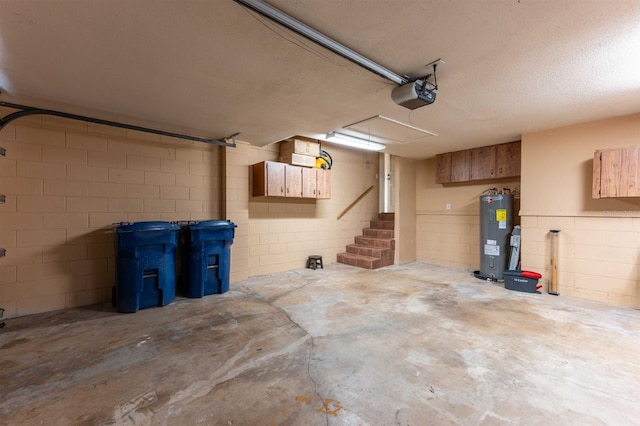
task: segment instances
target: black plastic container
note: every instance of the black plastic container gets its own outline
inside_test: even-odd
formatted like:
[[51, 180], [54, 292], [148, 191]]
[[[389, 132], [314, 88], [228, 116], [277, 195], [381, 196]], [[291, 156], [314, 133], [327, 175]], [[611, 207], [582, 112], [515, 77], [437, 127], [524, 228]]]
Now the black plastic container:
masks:
[[508, 270], [503, 272], [504, 278], [504, 284], [506, 289], [517, 291], [532, 293], [540, 293], [538, 283], [538, 279], [542, 277], [540, 274], [532, 271], [512, 270]]

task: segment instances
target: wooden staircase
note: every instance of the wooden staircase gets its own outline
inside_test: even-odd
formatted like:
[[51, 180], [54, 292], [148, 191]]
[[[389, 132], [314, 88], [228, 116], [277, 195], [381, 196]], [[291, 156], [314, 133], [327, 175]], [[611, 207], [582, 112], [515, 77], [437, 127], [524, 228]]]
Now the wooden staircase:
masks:
[[338, 253], [336, 262], [369, 269], [375, 269], [394, 264], [395, 245], [394, 234], [394, 213], [380, 213], [377, 220], [370, 221], [370, 227], [363, 229], [363, 236], [355, 236], [355, 244], [350, 244], [346, 246], [347, 253]]

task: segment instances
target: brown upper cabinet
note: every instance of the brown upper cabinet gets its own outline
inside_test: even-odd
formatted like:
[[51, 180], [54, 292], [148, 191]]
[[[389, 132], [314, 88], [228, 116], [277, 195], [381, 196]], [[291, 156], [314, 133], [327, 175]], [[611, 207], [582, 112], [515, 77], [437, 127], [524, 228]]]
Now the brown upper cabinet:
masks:
[[305, 167], [301, 168], [302, 174], [302, 198], [317, 198], [317, 169], [313, 168], [308, 168]]
[[316, 169], [317, 177], [317, 191], [316, 198], [321, 199], [331, 199], [331, 170], [320, 169]]
[[452, 168], [451, 159], [452, 153], [445, 153], [436, 155], [436, 161], [437, 165], [436, 170], [436, 183], [447, 183], [451, 182], [451, 166]]
[[265, 162], [267, 161], [252, 165], [253, 171], [253, 196], [285, 196], [285, 168], [286, 164], [274, 162]]
[[450, 183], [501, 178], [510, 178], [520, 176], [520, 141], [502, 144], [436, 155], [436, 183]]
[[252, 165], [253, 179], [253, 196], [283, 197], [302, 198], [314, 198], [323, 199], [331, 197], [331, 178], [330, 170], [326, 170], [288, 165], [284, 163], [268, 161], [263, 162]]
[[496, 146], [488, 146], [486, 147], [477, 148], [471, 150], [471, 176], [470, 180], [483, 180], [495, 178], [496, 150]]
[[636, 197], [640, 197], [640, 145], [636, 145], [631, 147], [612, 149], [595, 150], [593, 164], [593, 198]]
[[303, 185], [302, 182], [302, 169], [303, 168], [289, 165], [285, 165], [285, 197], [294, 197], [301, 198], [302, 196]]
[[450, 182], [464, 182], [470, 180], [471, 164], [471, 151], [467, 150], [465, 151], [459, 151], [451, 153], [451, 171]]
[[521, 145], [520, 141], [496, 145], [496, 178], [515, 177], [520, 176], [521, 170]]

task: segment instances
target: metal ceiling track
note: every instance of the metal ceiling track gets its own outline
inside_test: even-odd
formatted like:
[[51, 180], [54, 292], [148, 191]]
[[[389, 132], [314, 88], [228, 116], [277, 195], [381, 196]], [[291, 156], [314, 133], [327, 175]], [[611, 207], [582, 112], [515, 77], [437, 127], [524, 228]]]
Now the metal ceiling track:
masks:
[[[20, 110], [0, 118], [0, 130], [13, 121], [22, 117], [34, 115], [47, 115], [76, 120], [113, 127], [170, 137], [186, 140], [228, 147], [236, 148], [236, 142], [235, 138], [239, 133], [235, 133], [221, 140], [205, 138], [138, 126], [73, 114], [58, 111], [27, 106], [8, 102], [0, 101], [0, 106]], [[4, 156], [6, 153], [5, 149], [0, 147], [0, 155]]]
[[233, 0], [238, 3], [276, 22], [310, 40], [351, 61], [370, 71], [390, 80], [399, 85], [405, 84], [411, 81], [409, 78], [400, 75], [373, 61], [303, 23], [280, 10], [261, 0]]

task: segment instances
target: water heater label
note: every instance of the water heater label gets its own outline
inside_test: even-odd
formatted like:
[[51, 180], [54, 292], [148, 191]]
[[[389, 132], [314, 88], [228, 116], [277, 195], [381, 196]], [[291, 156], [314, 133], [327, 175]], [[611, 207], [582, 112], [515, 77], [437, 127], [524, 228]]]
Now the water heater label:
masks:
[[497, 245], [485, 244], [484, 249], [484, 254], [490, 256], [500, 256], [500, 246]]
[[489, 245], [495, 245], [493, 246], [497, 245], [497, 240], [490, 240], [490, 239], [486, 241], [486, 244]]
[[499, 221], [499, 229], [506, 229], [506, 221]]
[[505, 209], [496, 209], [496, 221], [499, 222], [506, 222], [507, 218], [507, 210]]

